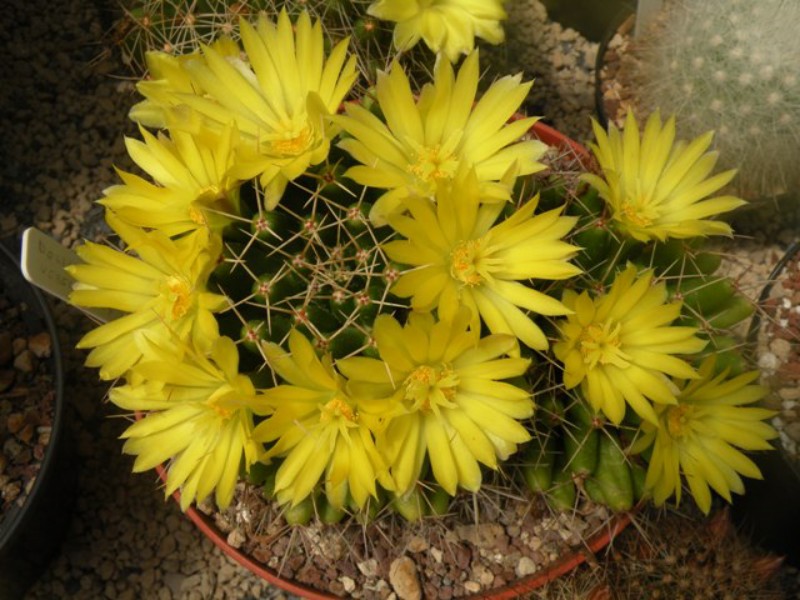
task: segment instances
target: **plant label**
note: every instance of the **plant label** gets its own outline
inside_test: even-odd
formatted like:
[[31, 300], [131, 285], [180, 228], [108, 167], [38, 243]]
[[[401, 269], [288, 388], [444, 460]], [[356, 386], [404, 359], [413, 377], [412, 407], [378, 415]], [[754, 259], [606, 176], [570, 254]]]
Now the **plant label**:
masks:
[[[21, 255], [21, 270], [26, 280], [48, 293], [64, 301], [69, 303], [69, 294], [72, 289], [73, 280], [65, 270], [66, 266], [83, 262], [76, 253], [61, 244], [36, 228], [31, 227], [23, 231]], [[97, 321], [104, 322], [118, 317], [118, 312], [108, 309], [96, 308], [76, 307]]]

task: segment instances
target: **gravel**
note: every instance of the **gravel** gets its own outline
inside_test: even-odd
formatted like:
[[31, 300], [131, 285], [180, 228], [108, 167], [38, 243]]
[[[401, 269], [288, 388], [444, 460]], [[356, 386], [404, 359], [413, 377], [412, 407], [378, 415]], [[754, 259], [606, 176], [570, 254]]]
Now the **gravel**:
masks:
[[51, 436], [56, 400], [50, 361], [44, 360], [51, 355], [51, 336], [46, 331], [34, 332], [24, 318], [25, 312], [35, 308], [24, 305], [16, 305], [5, 295], [9, 293], [0, 286], [0, 323], [4, 324], [0, 335], [0, 526], [12, 507], [22, 506], [36, 481]]
[[[18, 238], [23, 228], [33, 224], [70, 247], [82, 239], [99, 240], [106, 232], [100, 209], [92, 204], [116, 178], [112, 166], [130, 168], [121, 136], [136, 133], [124, 113], [134, 100], [132, 84], [112, 54], [107, 53], [101, 39], [113, 22], [105, 3], [79, 0], [14, 0], [4, 5], [0, 42], [4, 59], [0, 64], [0, 237]], [[54, 303], [67, 375], [65, 384], [78, 451], [81, 487], [76, 512], [61, 554], [27, 596], [31, 600], [60, 598], [101, 599], [288, 598], [228, 559], [195, 529], [172, 501], [165, 501], [158, 492], [159, 483], [153, 473], [131, 475], [132, 458], [121, 455], [118, 437], [127, 424], [104, 400], [107, 390], [94, 371], [82, 367], [84, 355], [72, 348], [91, 325], [76, 310]], [[514, 50], [512, 66], [537, 79], [531, 105], [563, 131], [581, 141], [588, 139], [593, 99], [593, 69], [596, 47], [575, 32], [548, 21], [540, 2], [534, 0], [510, 1], [509, 41], [525, 44], [526, 52]], [[760, 236], [756, 231], [753, 238], [719, 245], [743, 290], [755, 297], [790, 234]], [[391, 567], [386, 577], [407, 575], [405, 596], [415, 597], [413, 574], [406, 560]], [[472, 572], [467, 591], [487, 580], [491, 573]], [[429, 552], [434, 563], [438, 554], [409, 540], [408, 554]], [[522, 575], [533, 567], [521, 559], [513, 567]], [[354, 578], [340, 581], [344, 592], [356, 584]], [[365, 562], [357, 570], [370, 572], [374, 566]]]
[[[99, 208], [92, 204], [116, 180], [113, 165], [129, 169], [122, 136], [136, 133], [125, 114], [134, 100], [132, 83], [123, 77], [126, 72], [104, 48], [101, 40], [112, 19], [104, 4], [75, 0], [14, 0], [4, 5], [0, 31], [0, 46], [4, 60], [0, 62], [0, 236], [16, 244], [23, 229], [34, 225], [71, 247], [82, 239], [100, 239], [106, 231]], [[84, 353], [74, 350], [75, 343], [92, 325], [74, 309], [53, 303], [66, 371], [65, 391], [77, 445], [80, 489], [76, 510], [61, 553], [26, 598], [30, 600], [50, 600], [62, 598], [132, 600], [284, 598], [288, 597], [232, 562], [185, 519], [174, 502], [162, 499], [154, 473], [131, 474], [132, 459], [121, 455], [118, 437], [127, 425], [104, 400], [108, 386], [99, 382], [95, 371], [83, 367]], [[37, 340], [27, 341], [29, 352], [35, 356]]]

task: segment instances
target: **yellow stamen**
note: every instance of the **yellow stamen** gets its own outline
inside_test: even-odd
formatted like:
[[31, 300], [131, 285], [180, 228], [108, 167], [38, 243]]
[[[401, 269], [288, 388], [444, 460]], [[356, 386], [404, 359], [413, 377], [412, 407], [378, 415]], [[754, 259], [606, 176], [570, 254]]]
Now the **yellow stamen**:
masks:
[[229, 419], [233, 415], [234, 411], [230, 409], [224, 407], [214, 401], [207, 403], [214, 411], [218, 416], [225, 420]]
[[326, 423], [338, 418], [342, 418], [351, 423], [356, 423], [358, 419], [358, 413], [348, 403], [339, 396], [336, 396], [322, 407], [320, 417], [320, 421]]
[[283, 134], [280, 138], [271, 140], [270, 145], [272, 154], [289, 157], [299, 156], [309, 150], [312, 145], [314, 135], [308, 124], [305, 124], [299, 131], [292, 129]]
[[188, 211], [191, 221], [199, 225], [207, 226], [207, 220], [203, 211], [199, 209], [194, 206], [190, 206]]
[[168, 278], [166, 282], [166, 286], [168, 290], [168, 296], [171, 307], [171, 316], [173, 320], [183, 317], [190, 309], [192, 302], [192, 289], [190, 284], [186, 278], [174, 275]]
[[451, 276], [459, 280], [469, 286], [475, 286], [482, 283], [483, 279], [478, 271], [477, 264], [481, 257], [480, 256], [482, 245], [480, 240], [468, 240], [460, 242], [456, 246], [451, 253]]
[[686, 436], [691, 431], [692, 414], [695, 408], [691, 405], [678, 405], [667, 409], [667, 428], [670, 435], [674, 438], [678, 438]]
[[455, 173], [458, 163], [457, 159], [450, 153], [443, 153], [440, 144], [430, 147], [421, 147], [416, 150], [415, 155], [415, 161], [407, 166], [407, 170], [417, 178], [423, 182], [428, 183], [434, 183], [440, 179], [452, 178]]
[[621, 211], [623, 219], [633, 224], [638, 227], [647, 227], [651, 225], [657, 217], [654, 211], [641, 202], [634, 202], [626, 200], [622, 202]]
[[603, 365], [612, 364], [623, 368], [628, 366], [628, 356], [620, 349], [621, 343], [620, 336], [621, 324], [614, 325], [607, 323], [593, 323], [584, 329], [579, 341], [580, 349], [586, 364], [593, 368], [599, 363]]
[[413, 403], [412, 408], [426, 413], [438, 411], [439, 406], [451, 406], [456, 395], [459, 382], [458, 375], [447, 365], [442, 364], [436, 367], [425, 365], [419, 366], [409, 374], [403, 383], [405, 390], [405, 398]]

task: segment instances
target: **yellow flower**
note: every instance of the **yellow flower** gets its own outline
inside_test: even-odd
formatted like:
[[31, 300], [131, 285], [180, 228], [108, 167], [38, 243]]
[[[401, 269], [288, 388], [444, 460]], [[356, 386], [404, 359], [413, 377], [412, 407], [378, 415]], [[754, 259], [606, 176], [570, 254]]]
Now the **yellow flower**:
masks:
[[536, 140], [518, 141], [537, 119], [531, 118], [508, 122], [527, 96], [531, 83], [520, 83], [520, 76], [504, 77], [493, 83], [473, 108], [479, 78], [478, 55], [477, 50], [467, 57], [456, 76], [450, 63], [440, 60], [435, 67], [434, 82], [425, 85], [416, 102], [408, 80], [400, 65], [395, 63], [388, 74], [379, 73], [376, 91], [378, 102], [386, 120], [385, 124], [364, 107], [348, 103], [345, 107], [346, 115], [335, 115], [332, 120], [353, 137], [341, 140], [338, 144], [362, 164], [349, 169], [346, 175], [361, 184], [389, 190], [374, 204], [370, 217], [377, 225], [385, 224], [387, 215], [403, 210], [403, 198], [414, 195], [433, 196], [439, 182], [452, 180], [461, 166], [474, 167], [480, 184], [483, 199], [507, 200], [510, 196], [510, 182], [498, 183], [512, 175], [526, 175], [545, 168], [538, 160], [547, 148], [544, 144]]
[[172, 343], [164, 347], [149, 343], [147, 358], [132, 369], [130, 384], [112, 388], [110, 398], [113, 403], [126, 410], [147, 412], [145, 417], [127, 428], [121, 437], [126, 440], [122, 452], [136, 456], [133, 472], [142, 472], [169, 461], [165, 495], [181, 489], [181, 508], [185, 511], [193, 500], [202, 501], [214, 490], [217, 505], [224, 510], [231, 502], [242, 462], [246, 471], [259, 457], [260, 449], [253, 439], [253, 413], [266, 414], [270, 409], [258, 396], [249, 378], [238, 373], [238, 353], [234, 343], [224, 336], [215, 341], [208, 359], [193, 351], [185, 352]]
[[[170, 119], [174, 118], [175, 106], [179, 104], [180, 94], [198, 94], [198, 88], [193, 83], [185, 66], [190, 61], [202, 60], [202, 53], [198, 51], [183, 55], [174, 55], [156, 51], [148, 51], [145, 56], [149, 77], [137, 84], [137, 89], [146, 98], [133, 106], [128, 115], [134, 121], [144, 126], [155, 129], [164, 129], [168, 127]], [[239, 59], [241, 51], [239, 45], [229, 38], [223, 37], [210, 44], [216, 53], [228, 60]]]
[[220, 240], [203, 228], [174, 241], [158, 231], [147, 232], [127, 225], [109, 213], [106, 220], [130, 249], [137, 252], [139, 258], [89, 241], [76, 250], [85, 263], [65, 268], [77, 282], [70, 295], [70, 301], [78, 306], [110, 308], [129, 313], [96, 328], [81, 339], [77, 348], [92, 348], [85, 364], [99, 368], [101, 379], [113, 379], [122, 375], [142, 357], [140, 338], [144, 332], [163, 337], [176, 336], [181, 340], [190, 340], [199, 350], [206, 350], [218, 336], [217, 323], [212, 313], [226, 306], [226, 297], [206, 291], [207, 278], [220, 252]]
[[503, 0], [378, 0], [368, 7], [368, 13], [376, 18], [398, 22], [394, 31], [394, 43], [402, 53], [414, 46], [422, 38], [428, 47], [435, 52], [443, 52], [451, 62], [456, 62], [461, 54], [467, 54], [473, 50], [475, 36], [494, 44], [500, 44], [504, 39], [504, 33], [499, 21], [504, 20], [507, 16], [503, 8]]
[[505, 205], [496, 203], [481, 205], [474, 172], [458, 177], [452, 186], [440, 186], [435, 205], [426, 198], [410, 198], [405, 201], [411, 216], [395, 214], [388, 219], [392, 227], [407, 239], [388, 242], [383, 247], [389, 259], [414, 267], [402, 274], [392, 288], [393, 293], [402, 298], [410, 297], [413, 310], [426, 311], [438, 307], [440, 317], [454, 314], [462, 304], [472, 309], [472, 327], [479, 330], [481, 317], [491, 332], [516, 335], [528, 347], [543, 350], [548, 346], [545, 336], [525, 310], [544, 315], [563, 315], [569, 312], [560, 301], [532, 288], [528, 279], [562, 280], [580, 273], [579, 269], [567, 261], [578, 250], [561, 239], [575, 225], [575, 218], [561, 216], [559, 208], [534, 216], [538, 195], [515, 211], [513, 215], [494, 225]]
[[400, 415], [392, 417], [385, 430], [377, 434], [378, 448], [391, 468], [399, 496], [409, 493], [419, 479], [427, 454], [435, 479], [449, 494], [454, 495], [458, 486], [475, 492], [483, 481], [478, 462], [493, 469], [517, 450], [517, 445], [530, 439], [529, 433], [519, 421], [531, 416], [535, 407], [528, 391], [499, 380], [520, 376], [528, 369], [529, 360], [502, 357], [517, 350], [516, 338], [508, 335], [490, 335], [481, 339], [478, 330], [468, 329], [470, 317], [468, 309], [461, 309], [454, 318], [435, 322], [430, 313], [412, 313], [403, 327], [391, 316], [381, 314], [375, 321], [374, 334], [382, 361], [358, 356], [337, 362], [341, 371], [349, 377], [354, 394], [376, 398], [393, 397], [404, 409]]
[[706, 342], [694, 336], [696, 328], [670, 325], [680, 314], [681, 302], [666, 304], [667, 292], [664, 282], [652, 285], [653, 271], [646, 271], [638, 276], [633, 265], [617, 275], [609, 291], [593, 299], [586, 290], [579, 295], [569, 289], [564, 292], [564, 304], [575, 312], [559, 323], [560, 341], [553, 345], [554, 354], [564, 365], [564, 384], [568, 390], [580, 385], [584, 396], [596, 411], [602, 411], [616, 425], [624, 418], [626, 401], [641, 418], [652, 423], [657, 423], [657, 414], [648, 400], [661, 404], [675, 405], [676, 389], [665, 375], [682, 378], [697, 378], [696, 373], [687, 362], [673, 355], [696, 353], [703, 349]]
[[[347, 39], [334, 46], [326, 62], [322, 29], [319, 20], [312, 25], [309, 15], [304, 10], [294, 26], [283, 8], [275, 25], [262, 14], [255, 28], [243, 20], [239, 26], [248, 63], [237, 56], [225, 56], [212, 47], [204, 47], [202, 55], [179, 63], [191, 82], [193, 93], [185, 92], [185, 80], [174, 76], [181, 88], [173, 91], [169, 86], [139, 85], [140, 92], [154, 102], [172, 107], [185, 105], [200, 114], [210, 123], [221, 128], [234, 121], [250, 154], [239, 166], [238, 174], [243, 180], [259, 174], [261, 183], [265, 188], [267, 209], [272, 209], [278, 202], [288, 182], [303, 174], [309, 166], [322, 162], [328, 155], [330, 141], [325, 122], [328, 115], [336, 111], [357, 77], [356, 57], [347, 58]], [[149, 114], [147, 106], [139, 111]]]
[[751, 384], [759, 378], [757, 370], [728, 379], [728, 370], [715, 375], [715, 357], [711, 356], [704, 361], [699, 369], [699, 378], [692, 381], [679, 383], [678, 404], [656, 407], [658, 418], [657, 423], [642, 423], [642, 437], [635, 442], [632, 451], [641, 452], [652, 446], [644, 488], [651, 492], [655, 503], [661, 505], [674, 494], [678, 504], [681, 498], [681, 473], [685, 477], [692, 495], [702, 511], [708, 515], [711, 504], [710, 487], [731, 503], [731, 493], [744, 494], [744, 485], [739, 475], [762, 479], [758, 466], [736, 448], [748, 451], [773, 449], [767, 440], [777, 437], [777, 433], [765, 420], [774, 414], [771, 410], [743, 406], [756, 402], [767, 394], [764, 387]]
[[717, 159], [717, 152], [707, 152], [713, 137], [713, 132], [700, 136], [687, 145], [683, 142], [675, 143], [675, 118], [671, 118], [663, 126], [658, 112], [650, 115], [641, 140], [636, 120], [629, 111], [622, 134], [612, 124], [607, 135], [595, 121], [593, 125], [597, 144], [590, 144], [603, 172], [603, 178], [593, 174], [586, 174], [581, 177], [595, 188], [611, 209], [612, 217], [627, 234], [640, 241], [659, 240], [711, 235], [731, 235], [731, 230], [728, 224], [706, 218], [735, 209], [745, 203], [742, 199], [727, 195], [711, 198], [707, 197], [727, 185], [735, 175], [735, 171], [728, 171], [709, 177]]
[[124, 185], [115, 185], [105, 191], [105, 197], [98, 202], [111, 210], [121, 219], [134, 226], [159, 229], [169, 236], [178, 235], [207, 225], [218, 230], [230, 221], [224, 214], [237, 214], [239, 182], [232, 174], [238, 137], [235, 127], [226, 127], [220, 136], [204, 128], [193, 134], [176, 128], [171, 130], [171, 140], [161, 133], [157, 138], [142, 128], [143, 142], [126, 137], [128, 153], [136, 164], [153, 178], [158, 185], [153, 184], [134, 174], [118, 171]]
[[274, 414], [256, 427], [255, 437], [259, 442], [276, 442], [267, 452], [267, 457], [286, 456], [276, 474], [275, 491], [279, 502], [295, 505], [308, 496], [322, 477], [328, 501], [337, 508], [342, 508], [349, 492], [356, 505], [361, 509], [370, 496], [377, 497], [376, 480], [386, 489], [393, 489], [393, 483], [386, 465], [375, 447], [372, 430], [380, 425], [380, 415], [370, 414], [373, 402], [354, 400], [347, 391], [345, 379], [334, 370], [330, 355], [325, 355], [321, 361], [310, 342], [299, 331], [291, 330], [289, 337], [290, 354], [274, 343], [267, 343], [263, 347], [268, 364], [286, 383], [264, 391], [264, 398], [274, 409]]

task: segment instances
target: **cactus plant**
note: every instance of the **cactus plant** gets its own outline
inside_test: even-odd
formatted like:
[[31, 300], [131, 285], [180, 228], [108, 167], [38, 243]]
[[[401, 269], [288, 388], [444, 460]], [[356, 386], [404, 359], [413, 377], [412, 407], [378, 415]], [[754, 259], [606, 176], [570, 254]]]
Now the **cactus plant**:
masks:
[[[576, 158], [539, 140], [534, 120], [515, 114], [531, 86], [516, 75], [499, 78], [478, 95], [479, 51], [473, 51], [456, 67], [440, 55], [429, 83], [415, 91], [400, 56], [378, 75], [369, 95], [354, 94], [356, 70], [345, 40], [334, 43], [305, 10], [293, 20], [288, 10], [240, 23], [241, 45], [225, 37], [186, 55], [151, 54], [152, 77], [137, 86], [145, 99], [131, 110], [145, 141], [127, 140], [131, 156], [153, 182], [128, 172], [101, 200], [121, 248], [88, 243], [79, 252], [85, 263], [72, 266], [75, 304], [116, 308], [123, 315], [94, 329], [80, 343], [103, 379], [124, 379], [110, 393], [111, 402], [142, 415], [122, 436], [139, 472], [166, 463], [166, 492], [180, 491], [182, 509], [213, 496], [220, 510], [235, 502], [240, 475], [258, 486], [261, 498], [279, 507], [286, 524], [339, 523], [349, 513], [362, 523], [391, 511], [411, 520], [447, 512], [451, 497], [482, 491], [487, 481], [515, 488], [512, 472], [559, 510], [570, 511], [587, 499], [622, 513], [646, 496], [660, 504], [681, 496], [684, 476], [701, 509], [708, 512], [711, 488], [727, 499], [743, 490], [740, 475], [759, 476], [739, 449], [760, 449], [774, 434], [757, 409], [745, 408], [764, 392], [751, 379], [703, 357], [748, 311], [733, 287], [715, 274], [720, 262], [702, 249], [702, 237], [731, 233], [716, 216], [742, 204], [737, 198], [714, 195], [731, 175], [710, 176], [715, 160], [708, 135], [686, 144], [675, 142], [674, 123], [652, 115], [641, 134], [632, 116], [623, 132], [595, 127], [597, 170], [590, 172], [588, 152]], [[716, 392], [731, 390], [730, 407]]]
[[716, 131], [715, 148], [719, 151], [722, 166], [741, 169], [735, 185], [737, 192], [749, 199], [769, 198], [787, 192], [792, 193], [800, 181], [795, 166], [800, 156], [800, 51], [792, 25], [800, 18], [800, 4], [783, 0], [771, 0], [755, 3], [738, 0], [673, 0], [665, 6], [665, 12], [645, 31], [638, 33], [634, 51], [637, 59], [631, 78], [633, 95], [643, 115], [657, 108], [677, 116], [681, 135], [691, 138], [711, 130]]

